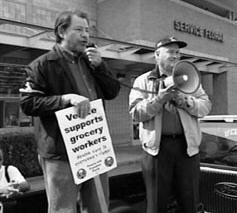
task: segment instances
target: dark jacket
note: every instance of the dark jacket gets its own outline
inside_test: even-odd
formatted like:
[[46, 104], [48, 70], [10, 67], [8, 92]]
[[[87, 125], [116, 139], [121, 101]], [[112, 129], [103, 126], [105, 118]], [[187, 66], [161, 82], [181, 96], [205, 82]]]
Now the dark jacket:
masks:
[[[22, 96], [20, 103], [23, 111], [26, 115], [37, 116], [34, 123], [37, 143], [38, 147], [38, 152], [42, 157], [54, 159], [59, 159], [63, 160], [67, 159], [66, 150], [58, 125], [54, 111], [70, 107], [70, 105], [65, 106], [62, 102], [61, 97], [64, 94], [74, 93], [75, 94], [80, 94], [77, 88], [76, 81], [70, 71], [66, 61], [62, 56], [56, 44], [56, 46], [51, 51], [43, 55], [31, 63], [26, 70], [28, 76], [27, 81], [34, 91], [41, 91], [39, 92], [32, 92]], [[115, 98], [119, 91], [120, 87], [119, 82], [113, 78], [112, 74], [109, 70], [104, 62], [96, 68], [91, 67], [90, 63], [85, 55], [82, 54], [79, 59], [81, 67], [91, 73], [94, 79], [97, 97], [102, 99], [109, 100]]]

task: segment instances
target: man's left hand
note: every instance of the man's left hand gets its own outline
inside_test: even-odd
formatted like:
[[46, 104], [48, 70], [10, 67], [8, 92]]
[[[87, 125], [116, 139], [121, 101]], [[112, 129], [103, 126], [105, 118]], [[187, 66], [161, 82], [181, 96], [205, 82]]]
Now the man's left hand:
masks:
[[96, 47], [90, 47], [88, 48], [87, 48], [85, 52], [86, 52], [86, 56], [87, 55], [89, 60], [91, 64], [91, 65], [96, 67], [100, 65], [102, 61], [101, 55], [100, 53]]
[[175, 95], [175, 96], [172, 101], [173, 101], [176, 106], [182, 108], [186, 109], [187, 108], [192, 108], [193, 106], [193, 101], [191, 96], [185, 94], [178, 91], [177, 91]]

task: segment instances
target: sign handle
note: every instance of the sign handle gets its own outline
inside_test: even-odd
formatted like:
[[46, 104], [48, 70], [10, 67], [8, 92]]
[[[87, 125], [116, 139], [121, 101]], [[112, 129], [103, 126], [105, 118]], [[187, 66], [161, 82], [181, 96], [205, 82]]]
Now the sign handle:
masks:
[[102, 186], [101, 181], [99, 177], [100, 176], [96, 176], [93, 178], [95, 185], [96, 192], [98, 199], [100, 208], [100, 212], [103, 213], [109, 213], [105, 198], [104, 193]]

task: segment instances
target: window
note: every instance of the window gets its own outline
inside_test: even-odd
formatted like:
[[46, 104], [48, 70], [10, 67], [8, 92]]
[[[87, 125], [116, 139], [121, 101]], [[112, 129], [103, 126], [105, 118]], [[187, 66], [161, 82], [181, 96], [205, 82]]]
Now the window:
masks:
[[200, 152], [201, 162], [206, 163], [218, 165], [230, 166], [235, 167], [237, 166], [237, 120], [236, 116], [230, 116], [223, 117], [225, 116], [208, 116], [203, 120], [201, 120], [201, 128], [203, 135], [202, 142], [200, 148]]
[[212, 13], [223, 18], [230, 19], [228, 20], [235, 21], [237, 18], [237, 17], [235, 13], [229, 9], [224, 7], [219, 4], [216, 3], [209, 0], [179, 0], [181, 1], [189, 4], [199, 8], [201, 9]]
[[23, 85], [25, 80], [25, 75], [24, 66], [20, 65], [0, 64], [0, 128], [10, 127], [25, 126], [31, 126], [32, 124], [32, 118], [28, 116], [24, 115], [25, 114], [21, 111], [19, 101], [20, 97], [19, 90]]
[[5, 102], [5, 113], [4, 111], [5, 117], [5, 126], [7, 127], [14, 126], [18, 126], [19, 122], [19, 103], [15, 102]]

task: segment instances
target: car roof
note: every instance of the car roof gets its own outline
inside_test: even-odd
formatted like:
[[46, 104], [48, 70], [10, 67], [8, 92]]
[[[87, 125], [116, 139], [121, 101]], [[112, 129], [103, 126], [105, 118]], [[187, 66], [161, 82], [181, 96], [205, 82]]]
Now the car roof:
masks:
[[210, 115], [206, 116], [202, 118], [198, 119], [201, 121], [205, 121], [203, 122], [208, 121], [219, 121], [232, 122], [237, 121], [237, 115]]

